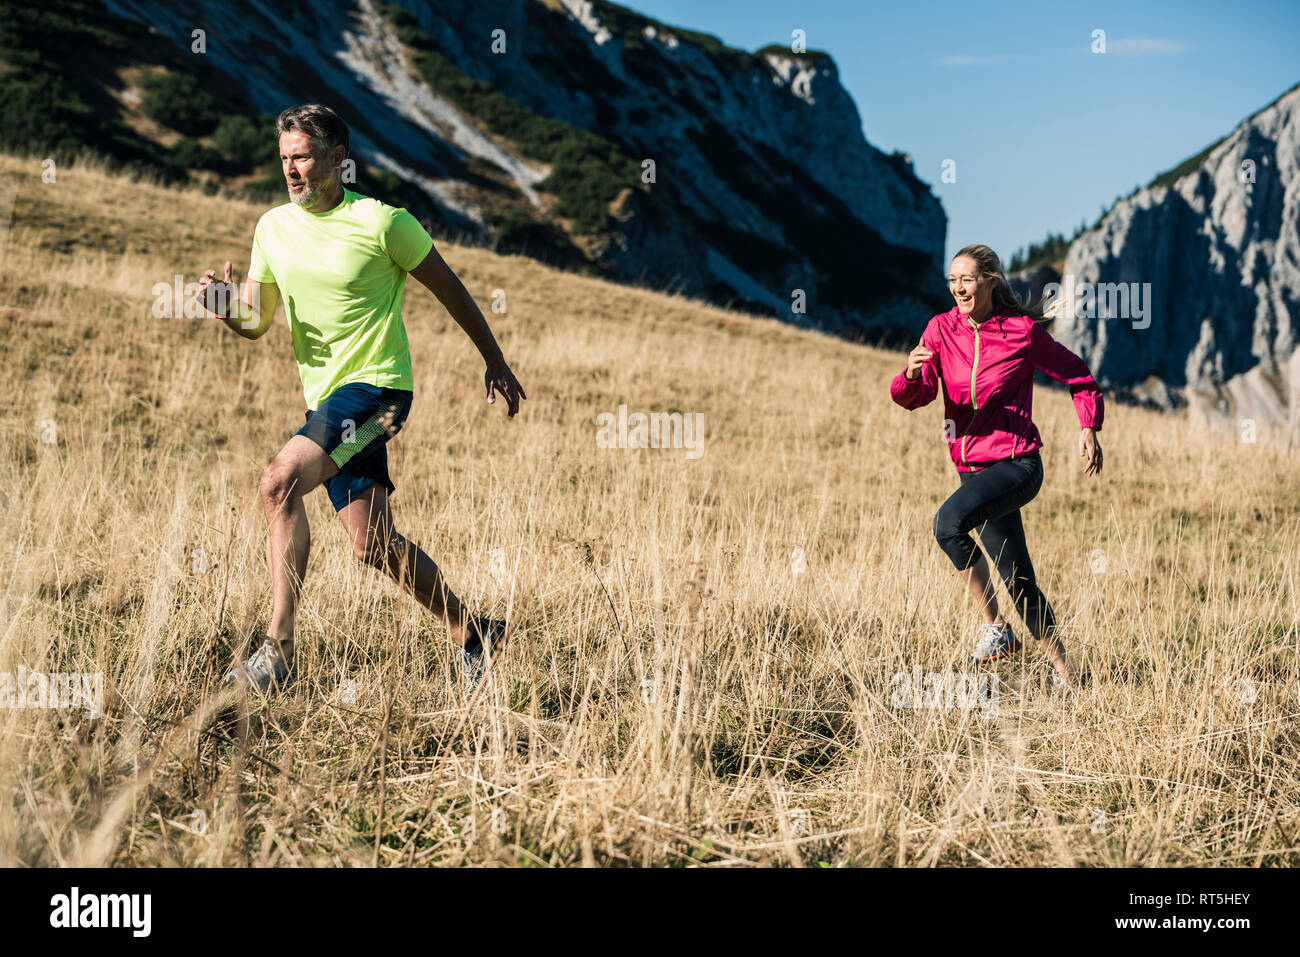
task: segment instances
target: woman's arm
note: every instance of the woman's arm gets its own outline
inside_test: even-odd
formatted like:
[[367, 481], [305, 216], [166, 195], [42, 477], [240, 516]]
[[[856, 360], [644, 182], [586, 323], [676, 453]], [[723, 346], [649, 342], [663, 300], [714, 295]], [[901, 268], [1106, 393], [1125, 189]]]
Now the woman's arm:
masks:
[[1042, 326], [1035, 323], [1031, 330], [1029, 358], [1034, 367], [1056, 380], [1070, 387], [1081, 430], [1079, 442], [1079, 453], [1084, 462], [1085, 475], [1101, 474], [1103, 461], [1101, 447], [1096, 435], [1102, 424], [1104, 416], [1104, 403], [1102, 393], [1086, 364], [1081, 358], [1052, 338]]
[[890, 394], [894, 402], [910, 410], [926, 405], [935, 399], [938, 391], [938, 353], [923, 335], [921, 341], [909, 356], [907, 366], [891, 383]]
[[1033, 367], [1070, 388], [1081, 429], [1100, 430], [1104, 419], [1104, 404], [1102, 392], [1085, 362], [1078, 356], [1055, 340], [1040, 324], [1035, 323], [1031, 329], [1029, 353], [1028, 357]]

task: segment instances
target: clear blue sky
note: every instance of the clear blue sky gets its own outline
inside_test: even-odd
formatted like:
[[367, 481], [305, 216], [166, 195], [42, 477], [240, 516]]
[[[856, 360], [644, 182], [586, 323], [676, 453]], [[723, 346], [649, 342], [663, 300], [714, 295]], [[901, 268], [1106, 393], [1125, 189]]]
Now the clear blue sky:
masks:
[[[984, 4], [930, 0], [790, 0], [632, 0], [623, 4], [665, 23], [712, 33], [729, 45], [752, 51], [771, 43], [789, 43], [793, 29], [805, 30], [808, 46], [831, 54], [860, 112], [867, 140], [879, 149], [911, 152], [917, 173], [941, 200], [948, 217], [948, 255], [969, 242], [987, 242], [1007, 261], [1014, 250], [1053, 232], [1070, 235], [1082, 219], [1091, 226], [1103, 206], [1204, 148], [1300, 80], [1300, 0], [1065, 2], [1061, 0]], [[1094, 29], [1105, 30], [1107, 51], [1103, 56], [1090, 51]], [[940, 182], [943, 160], [956, 160], [956, 183]]]

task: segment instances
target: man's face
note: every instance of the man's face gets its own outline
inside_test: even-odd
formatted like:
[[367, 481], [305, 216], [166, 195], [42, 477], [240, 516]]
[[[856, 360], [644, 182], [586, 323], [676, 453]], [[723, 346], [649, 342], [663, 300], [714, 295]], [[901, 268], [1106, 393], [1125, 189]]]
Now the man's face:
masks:
[[[280, 134], [279, 145], [282, 167], [291, 201], [303, 209], [311, 210], [323, 198], [330, 194], [330, 185], [339, 168], [331, 162], [307, 134], [299, 131], [289, 131]], [[342, 153], [342, 147], [337, 147], [335, 153]]]

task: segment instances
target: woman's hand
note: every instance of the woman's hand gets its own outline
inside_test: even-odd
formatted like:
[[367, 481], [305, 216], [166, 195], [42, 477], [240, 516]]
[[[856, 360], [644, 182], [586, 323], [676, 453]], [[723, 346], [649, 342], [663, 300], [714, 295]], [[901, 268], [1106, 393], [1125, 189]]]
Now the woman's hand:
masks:
[[1081, 430], [1079, 445], [1080, 455], [1085, 461], [1084, 475], [1098, 475], [1102, 472], [1103, 458], [1102, 451], [1095, 430], [1091, 428], [1085, 428]]
[[915, 381], [919, 376], [922, 365], [933, 357], [934, 353], [922, 341], [913, 349], [908, 358], [908, 362], [904, 374], [909, 381]]

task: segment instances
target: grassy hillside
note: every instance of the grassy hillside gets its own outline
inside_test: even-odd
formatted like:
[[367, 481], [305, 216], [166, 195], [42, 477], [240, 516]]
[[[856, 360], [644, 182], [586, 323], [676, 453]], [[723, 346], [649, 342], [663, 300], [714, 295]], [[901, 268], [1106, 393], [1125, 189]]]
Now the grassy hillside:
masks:
[[[690, 302], [555, 271], [529, 260], [447, 245], [443, 252], [482, 304], [504, 289], [509, 312], [489, 316], [530, 397], [516, 421], [482, 404], [480, 360], [431, 295], [409, 288], [406, 312], [416, 375], [414, 411], [391, 450], [398, 527], [430, 552], [474, 606], [514, 617], [518, 638], [481, 694], [463, 694], [448, 643], [428, 615], [353, 557], [322, 491], [308, 498], [314, 547], [300, 615], [300, 682], [251, 716], [246, 730], [191, 731], [234, 653], [270, 614], [257, 477], [302, 419], [302, 398], [284, 322], [252, 344], [210, 319], [152, 319], [153, 286], [233, 259], [243, 268], [260, 206], [66, 167], [42, 184], [39, 161], [0, 156], [0, 178], [16, 197], [0, 266], [5, 393], [0, 432], [6, 549], [0, 557], [0, 671], [103, 672], [109, 693], [105, 717], [36, 709], [0, 710], [0, 864], [512, 865], [1157, 865], [1294, 863], [1299, 822], [1296, 454], [1141, 410], [1111, 407], [1104, 432], [1106, 475], [1082, 477], [1069, 395], [1040, 389], [1035, 416], [1045, 439], [1046, 486], [1025, 514], [1037, 571], [1093, 681], [1082, 697], [1060, 700], [1045, 690], [1046, 664], [1035, 650], [999, 667], [999, 711], [902, 709], [890, 705], [895, 673], [963, 670], [976, 619], [930, 535], [930, 517], [955, 484], [936, 407], [908, 414], [888, 401], [887, 386], [903, 357]], [[705, 451], [598, 449], [596, 415], [628, 408], [704, 413]], [[493, 574], [493, 550], [503, 549], [507, 574]]]

